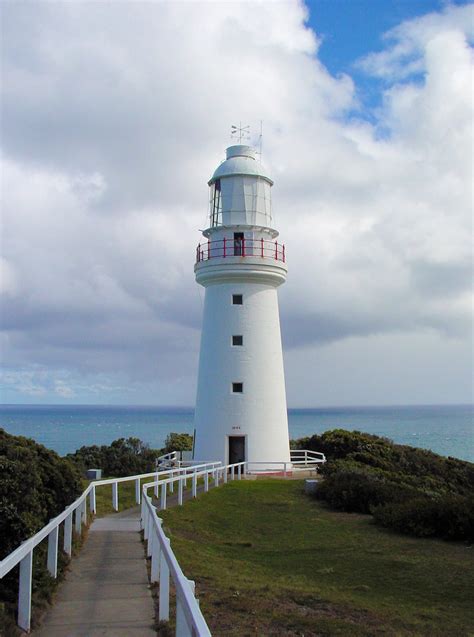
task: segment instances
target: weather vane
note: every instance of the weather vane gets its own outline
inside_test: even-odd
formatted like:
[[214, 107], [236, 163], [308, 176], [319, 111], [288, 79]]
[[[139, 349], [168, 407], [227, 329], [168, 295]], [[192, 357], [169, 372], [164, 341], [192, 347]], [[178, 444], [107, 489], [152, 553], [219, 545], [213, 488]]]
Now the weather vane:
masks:
[[238, 139], [240, 145], [242, 142], [242, 140], [250, 140], [250, 125], [242, 126], [242, 122], [239, 122], [239, 126], [233, 125], [231, 127], [231, 139]]

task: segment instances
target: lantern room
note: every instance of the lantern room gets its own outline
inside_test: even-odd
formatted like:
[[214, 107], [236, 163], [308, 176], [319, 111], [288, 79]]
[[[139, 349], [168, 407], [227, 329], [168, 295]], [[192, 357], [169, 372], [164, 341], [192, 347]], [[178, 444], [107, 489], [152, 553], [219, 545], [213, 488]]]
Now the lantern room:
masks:
[[271, 228], [272, 223], [271, 200], [270, 190], [273, 183], [265, 168], [256, 158], [257, 153], [254, 148], [244, 145], [236, 145], [228, 148], [226, 152], [226, 160], [221, 163], [208, 183], [210, 187], [210, 217], [209, 230], [216, 229], [223, 226], [255, 226]]

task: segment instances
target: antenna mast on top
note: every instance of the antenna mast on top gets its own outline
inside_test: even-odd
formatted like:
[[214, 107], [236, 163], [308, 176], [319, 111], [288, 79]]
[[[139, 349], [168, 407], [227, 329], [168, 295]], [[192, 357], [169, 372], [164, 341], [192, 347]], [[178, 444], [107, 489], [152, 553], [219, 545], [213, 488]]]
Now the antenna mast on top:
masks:
[[262, 155], [263, 135], [263, 120], [260, 120], [260, 133], [258, 142], [259, 150], [260, 160], [262, 159]]
[[231, 127], [231, 140], [238, 140], [240, 145], [242, 142], [242, 140], [250, 140], [250, 125], [242, 126], [242, 122], [239, 122], [239, 126], [233, 125]]

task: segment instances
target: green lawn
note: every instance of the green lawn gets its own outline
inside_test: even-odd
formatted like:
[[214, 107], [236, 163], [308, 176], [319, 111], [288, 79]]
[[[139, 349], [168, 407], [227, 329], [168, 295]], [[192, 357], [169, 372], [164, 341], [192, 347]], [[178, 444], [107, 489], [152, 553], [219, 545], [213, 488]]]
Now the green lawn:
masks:
[[181, 506], [160, 513], [178, 559], [187, 577], [196, 581], [197, 592], [204, 614], [214, 636], [275, 635], [364, 635], [402, 635], [451, 636], [474, 635], [474, 614], [472, 600], [474, 577], [472, 549], [464, 545], [434, 540], [413, 539], [380, 529], [372, 524], [370, 516], [332, 512], [320, 503], [304, 495], [302, 481], [272, 480], [231, 482]]
[[[101, 517], [115, 512], [112, 506], [112, 485], [96, 486], [96, 501], [97, 517]], [[135, 481], [123, 482], [118, 484], [119, 511], [121, 511], [136, 506], [135, 495]], [[152, 477], [141, 480], [141, 485], [155, 481]], [[88, 481], [84, 481], [84, 489], [89, 483]], [[149, 494], [153, 493], [153, 489], [149, 489]]]

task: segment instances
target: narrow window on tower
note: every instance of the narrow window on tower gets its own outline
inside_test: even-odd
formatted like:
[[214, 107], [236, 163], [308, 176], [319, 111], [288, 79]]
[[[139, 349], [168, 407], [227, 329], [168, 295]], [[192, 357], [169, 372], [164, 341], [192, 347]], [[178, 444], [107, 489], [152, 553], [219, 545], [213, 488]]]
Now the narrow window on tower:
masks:
[[233, 382], [232, 385], [232, 392], [235, 393], [243, 393], [243, 383], [241, 382]]
[[232, 345], [235, 346], [243, 346], [243, 336], [241, 335], [233, 335], [232, 338]]
[[241, 294], [233, 294], [232, 297], [232, 303], [235, 305], [243, 305], [243, 295]]

